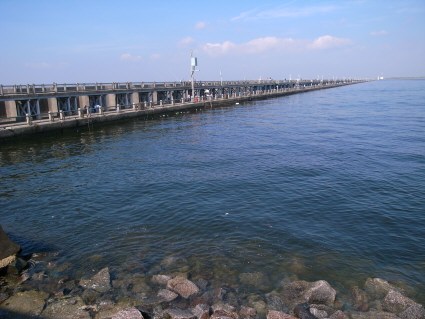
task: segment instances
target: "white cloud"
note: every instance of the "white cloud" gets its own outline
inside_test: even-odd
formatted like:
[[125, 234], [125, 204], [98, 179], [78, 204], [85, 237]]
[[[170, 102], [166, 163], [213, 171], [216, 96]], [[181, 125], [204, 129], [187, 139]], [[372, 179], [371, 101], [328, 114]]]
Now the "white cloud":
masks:
[[325, 35], [320, 37], [319, 37], [312, 42], [309, 46], [310, 48], [315, 49], [325, 49], [338, 47], [345, 46], [351, 44], [351, 42], [349, 39], [343, 38], [334, 37], [329, 35]]
[[378, 31], [374, 31], [370, 32], [370, 35], [373, 36], [384, 36], [388, 34], [388, 32], [384, 30], [380, 30]]
[[266, 10], [252, 10], [243, 12], [237, 16], [232, 18], [231, 21], [244, 20], [269, 19], [282, 18], [293, 18], [310, 16], [327, 13], [335, 10], [335, 7], [326, 5], [327, 6], [309, 6], [301, 8], [290, 7], [286, 6], [280, 6], [272, 9]]
[[293, 50], [300, 50], [323, 49], [334, 48], [344, 46], [351, 44], [349, 39], [333, 37], [334, 36], [326, 35], [311, 41], [301, 39], [283, 38], [270, 36], [266, 37], [256, 38], [243, 43], [238, 44], [230, 41], [226, 41], [219, 43], [207, 43], [202, 46], [202, 50], [208, 54], [213, 55], [218, 55], [234, 53], [241, 54], [255, 54], [272, 51], [279, 51], [281, 52]]
[[206, 28], [207, 25], [206, 22], [202, 21], [200, 21], [196, 23], [195, 26], [196, 29], [202, 29]]
[[138, 62], [142, 60], [142, 57], [138, 55], [133, 55], [129, 53], [124, 53], [120, 55], [120, 60], [125, 61], [134, 62]]
[[187, 37], [186, 37], [180, 40], [179, 43], [180, 45], [184, 46], [192, 44], [195, 40], [191, 37], [189, 36]]

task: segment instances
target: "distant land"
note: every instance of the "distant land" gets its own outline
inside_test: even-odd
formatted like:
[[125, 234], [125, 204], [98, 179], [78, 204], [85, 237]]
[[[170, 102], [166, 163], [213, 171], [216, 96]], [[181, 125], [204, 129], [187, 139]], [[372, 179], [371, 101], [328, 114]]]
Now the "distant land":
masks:
[[425, 79], [425, 76], [421, 76], [417, 77], [389, 77], [384, 79], [388, 79], [395, 80], [393, 79], [404, 80], [414, 80]]

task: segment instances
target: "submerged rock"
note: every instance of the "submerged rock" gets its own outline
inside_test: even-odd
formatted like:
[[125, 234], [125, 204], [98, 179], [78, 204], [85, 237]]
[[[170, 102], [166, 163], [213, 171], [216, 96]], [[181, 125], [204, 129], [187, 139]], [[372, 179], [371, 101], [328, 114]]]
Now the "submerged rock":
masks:
[[241, 306], [239, 313], [240, 317], [243, 318], [255, 318], [257, 314], [257, 311], [253, 308], [251, 307]]
[[15, 261], [16, 257], [16, 255], [20, 250], [21, 249], [19, 245], [10, 240], [6, 233], [4, 231], [1, 225], [0, 226], [0, 269], [5, 267]]
[[208, 319], [210, 316], [210, 307], [206, 304], [199, 304], [194, 308], [193, 307], [192, 312], [196, 317], [198, 319]]
[[193, 295], [198, 293], [199, 292], [199, 288], [191, 281], [183, 277], [179, 276], [169, 280], [167, 283], [167, 289], [171, 290], [177, 293], [184, 298], [188, 298]]
[[414, 301], [407, 297], [403, 295], [399, 292], [394, 290], [390, 290], [386, 296], [383, 301], [383, 309], [390, 312], [395, 313], [399, 313], [406, 310], [406, 309], [415, 304], [416, 304]]
[[23, 315], [21, 316], [34, 317], [40, 315], [45, 305], [45, 301], [49, 295], [46, 293], [34, 290], [29, 290], [31, 291], [18, 292], [9, 298], [0, 305], [0, 318], [6, 317], [8, 312]]
[[367, 293], [370, 297], [372, 299], [381, 299], [385, 297], [391, 289], [392, 290], [398, 290], [397, 288], [385, 280], [378, 278], [368, 278], [365, 283], [364, 288]]
[[54, 302], [50, 304], [45, 308], [41, 314], [42, 319], [59, 319], [57, 318], [66, 319], [91, 319], [90, 313], [85, 310], [83, 300], [79, 297], [74, 297], [72, 298], [59, 300]]
[[335, 300], [336, 292], [325, 280], [320, 280], [315, 282], [297, 281], [292, 282], [284, 285], [283, 300], [287, 301], [290, 303], [301, 303], [305, 302], [310, 303], [324, 304], [330, 306], [334, 305]]
[[298, 319], [293, 316], [285, 313], [283, 312], [273, 310], [269, 310], [267, 314], [267, 319]]
[[187, 310], [177, 309], [167, 309], [162, 312], [167, 316], [164, 316], [164, 317], [168, 316], [169, 318], [174, 319], [196, 319], [196, 316], [191, 312]]
[[79, 283], [80, 285], [81, 286], [87, 289], [92, 289], [98, 292], [105, 292], [111, 289], [111, 283], [109, 269], [108, 267], [105, 267], [92, 277], [89, 279], [81, 279]]
[[161, 298], [165, 301], [167, 302], [171, 302], [172, 301], [178, 297], [178, 294], [170, 290], [165, 289], [161, 289], [158, 293], [157, 296]]
[[400, 318], [396, 315], [392, 313], [373, 310], [366, 312], [354, 312], [350, 313], [350, 315], [351, 319], [398, 319]]

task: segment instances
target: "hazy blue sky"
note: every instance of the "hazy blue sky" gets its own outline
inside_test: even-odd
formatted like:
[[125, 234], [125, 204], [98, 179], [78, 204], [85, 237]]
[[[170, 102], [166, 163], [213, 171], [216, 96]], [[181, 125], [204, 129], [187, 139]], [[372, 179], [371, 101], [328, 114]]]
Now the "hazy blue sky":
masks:
[[223, 80], [269, 78], [302, 78], [333, 77], [420, 76], [425, 76], [425, 0], [404, 0], [299, 1], [257, 0], [164, 1], [98, 0], [0, 0], [0, 84], [99, 82], [126, 81], [177, 81], [189, 78], [191, 49], [198, 58], [200, 71], [195, 74], [198, 80], [219, 80], [221, 71]]

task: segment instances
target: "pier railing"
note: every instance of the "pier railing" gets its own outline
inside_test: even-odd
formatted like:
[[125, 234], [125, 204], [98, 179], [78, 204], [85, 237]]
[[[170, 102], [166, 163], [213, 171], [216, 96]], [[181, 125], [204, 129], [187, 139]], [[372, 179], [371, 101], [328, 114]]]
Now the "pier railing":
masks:
[[[66, 83], [38, 84], [12, 85], [0, 85], [0, 97], [10, 97], [22, 95], [52, 95], [60, 93], [73, 93], [108, 92], [121, 91], [150, 90], [161, 88], [167, 89], [178, 88], [191, 89], [191, 81], [180, 81], [178, 82], [123, 82], [101, 83], [76, 83], [72, 84]], [[224, 81], [195, 81], [195, 88], [199, 89], [211, 87], [219, 87], [268, 85], [286, 85], [290, 84], [297, 85], [316, 85], [320, 83], [327, 83], [332, 84], [353, 82], [357, 80], [349, 79], [315, 80], [271, 80]]]

